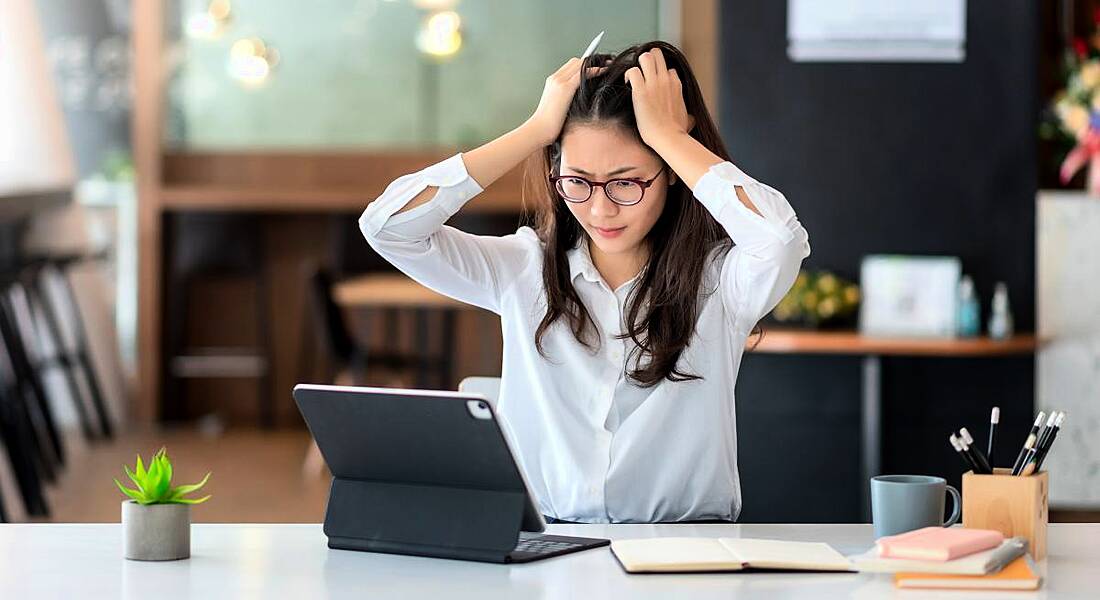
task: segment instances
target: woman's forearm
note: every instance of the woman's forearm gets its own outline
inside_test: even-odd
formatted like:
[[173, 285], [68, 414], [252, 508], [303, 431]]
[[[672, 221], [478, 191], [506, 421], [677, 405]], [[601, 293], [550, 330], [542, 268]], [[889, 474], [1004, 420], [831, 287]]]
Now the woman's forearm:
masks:
[[[723, 159], [716, 155], [687, 133], [681, 132], [670, 132], [656, 136], [651, 142], [651, 146], [683, 181], [688, 188], [694, 190], [697, 182], [713, 165], [721, 163]], [[753, 203], [741, 187], [737, 186], [735, 190], [739, 201], [751, 210], [759, 215], [760, 211]]]
[[[534, 131], [529, 120], [516, 128], [481, 146], [463, 153], [462, 160], [469, 174], [483, 190], [511, 170], [536, 151], [544, 147], [544, 143]], [[435, 196], [436, 190], [435, 186], [429, 186], [400, 209], [398, 213], [405, 212], [429, 201]]]
[[536, 151], [541, 149], [546, 145], [533, 131], [529, 120], [514, 129], [491, 141], [472, 150], [463, 153], [463, 161], [471, 177], [484, 189], [514, 168]]

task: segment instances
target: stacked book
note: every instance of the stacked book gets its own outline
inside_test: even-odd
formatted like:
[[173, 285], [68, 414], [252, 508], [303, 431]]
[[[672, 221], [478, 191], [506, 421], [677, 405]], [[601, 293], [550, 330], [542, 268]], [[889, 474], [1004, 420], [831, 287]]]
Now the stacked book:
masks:
[[855, 570], [862, 572], [878, 572], [893, 573], [896, 586], [904, 588], [974, 589], [1012, 589], [1017, 590], [1038, 589], [1041, 580], [1035, 567], [1026, 553], [1027, 545], [1025, 538], [1004, 538], [1000, 532], [991, 530], [958, 528], [929, 527], [897, 535], [880, 538], [873, 549], [864, 554], [851, 557]]

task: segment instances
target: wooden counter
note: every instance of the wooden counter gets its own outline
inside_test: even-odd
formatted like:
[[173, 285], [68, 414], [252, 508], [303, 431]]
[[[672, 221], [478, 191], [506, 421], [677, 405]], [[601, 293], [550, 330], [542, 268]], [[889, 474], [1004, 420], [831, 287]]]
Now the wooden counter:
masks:
[[771, 354], [823, 354], [963, 357], [968, 356], [995, 356], [1033, 353], [1039, 347], [1036, 337], [1031, 334], [1022, 334], [1000, 341], [985, 337], [948, 339], [938, 338], [897, 338], [864, 336], [855, 331], [825, 331], [770, 329], [765, 327], [763, 337], [752, 352]]

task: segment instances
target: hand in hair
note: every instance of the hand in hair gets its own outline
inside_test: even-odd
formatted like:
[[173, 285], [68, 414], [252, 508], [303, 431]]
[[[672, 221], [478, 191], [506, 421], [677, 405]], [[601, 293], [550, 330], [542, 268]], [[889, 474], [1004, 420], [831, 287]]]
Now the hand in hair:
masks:
[[[540, 144], [545, 146], [553, 143], [561, 131], [571, 102], [580, 82], [580, 73], [583, 62], [580, 58], [573, 57], [554, 73], [547, 77], [543, 92], [534, 114], [528, 119], [529, 131], [536, 135]], [[597, 75], [606, 67], [590, 67], [587, 71], [588, 78]]]
[[630, 84], [635, 116], [640, 136], [644, 142], [652, 146], [655, 139], [664, 134], [689, 132], [694, 126], [694, 120], [687, 110], [684, 99], [680, 80], [675, 70], [667, 68], [662, 52], [659, 48], [654, 48], [638, 56], [639, 66], [633, 67], [626, 71], [625, 80]]

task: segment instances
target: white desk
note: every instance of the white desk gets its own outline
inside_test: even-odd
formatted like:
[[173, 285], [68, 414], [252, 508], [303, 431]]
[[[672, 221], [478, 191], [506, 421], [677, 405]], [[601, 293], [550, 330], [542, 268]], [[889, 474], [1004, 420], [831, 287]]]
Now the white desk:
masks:
[[[193, 525], [191, 560], [160, 563], [131, 562], [121, 558], [120, 527], [116, 524], [35, 524], [31, 525], [0, 525], [0, 598], [115, 598], [149, 600], [235, 598], [425, 598], [430, 600], [516, 598], [527, 600], [545, 599], [685, 598], [698, 599], [853, 598], [947, 599], [952, 598], [1079, 599], [1100, 597], [1100, 524], [1054, 524], [1049, 527], [1049, 557], [1039, 565], [1046, 579], [1038, 592], [929, 592], [895, 589], [888, 575], [852, 574], [748, 574], [626, 575], [607, 547], [521, 565], [500, 565], [327, 549], [320, 525]], [[829, 542], [845, 555], [868, 549], [872, 541], [870, 525], [558, 525], [549, 526], [552, 533], [613, 538], [680, 535], [760, 537]]]

